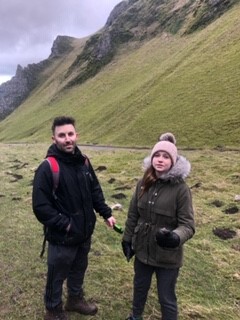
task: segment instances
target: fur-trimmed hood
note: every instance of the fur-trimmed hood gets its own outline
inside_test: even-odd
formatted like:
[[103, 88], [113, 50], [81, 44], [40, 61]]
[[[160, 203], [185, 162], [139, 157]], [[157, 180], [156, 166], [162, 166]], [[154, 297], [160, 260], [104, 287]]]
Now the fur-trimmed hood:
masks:
[[[161, 180], [174, 182], [176, 183], [181, 180], [185, 180], [188, 176], [191, 170], [191, 165], [189, 161], [184, 157], [180, 155], [178, 155], [177, 160], [174, 166], [166, 173], [162, 175], [161, 176]], [[144, 171], [150, 167], [151, 165], [151, 157], [149, 156], [145, 158], [143, 162], [143, 169]]]

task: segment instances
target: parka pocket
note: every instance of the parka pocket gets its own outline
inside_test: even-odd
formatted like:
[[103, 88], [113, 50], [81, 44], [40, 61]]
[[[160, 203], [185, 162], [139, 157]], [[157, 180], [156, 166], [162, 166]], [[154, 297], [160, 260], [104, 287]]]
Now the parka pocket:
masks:
[[76, 237], [79, 239], [84, 239], [89, 238], [92, 234], [95, 226], [96, 218], [94, 211], [91, 216], [89, 212], [88, 217], [82, 212], [80, 211], [70, 216], [72, 217], [71, 218], [70, 223], [71, 226], [69, 231], [67, 235], [70, 239], [72, 237]]
[[140, 223], [135, 227], [134, 232], [132, 239], [132, 247], [135, 253], [136, 253], [143, 250], [143, 247], [146, 246], [147, 240], [148, 235], [147, 224], [143, 223]]
[[171, 249], [167, 248], [163, 248], [157, 245], [155, 253], [156, 253], [156, 257], [155, 258], [157, 263], [161, 264], [162, 263], [176, 265], [174, 264], [179, 264], [179, 263], [181, 260], [182, 252], [180, 247]]
[[136, 246], [138, 234], [140, 226], [138, 225], [137, 225], [134, 230], [134, 233], [132, 239], [132, 247], [135, 252], [136, 250]]
[[84, 214], [82, 212], [78, 212], [71, 215], [70, 223], [71, 227], [70, 226], [69, 234], [84, 234]]
[[177, 218], [176, 214], [172, 211], [160, 209], [160, 208], [157, 207], [153, 209], [154, 216], [153, 220], [154, 219], [153, 223], [160, 226], [167, 226], [173, 229], [176, 227], [177, 223]]

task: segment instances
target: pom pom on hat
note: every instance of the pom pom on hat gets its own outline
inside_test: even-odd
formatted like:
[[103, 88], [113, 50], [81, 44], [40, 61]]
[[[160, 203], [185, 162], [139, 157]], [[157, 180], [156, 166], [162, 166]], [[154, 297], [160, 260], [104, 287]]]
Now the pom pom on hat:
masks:
[[172, 163], [174, 166], [177, 160], [177, 153], [178, 155], [177, 149], [175, 145], [176, 141], [175, 136], [171, 133], [163, 133], [159, 138], [159, 142], [156, 143], [151, 152], [151, 159], [152, 159], [155, 153], [159, 151], [163, 151], [168, 153], [170, 155], [172, 162]]
[[168, 141], [176, 145], [176, 139], [174, 135], [170, 132], [166, 132], [168, 133], [164, 133], [160, 135], [159, 140], [160, 141]]

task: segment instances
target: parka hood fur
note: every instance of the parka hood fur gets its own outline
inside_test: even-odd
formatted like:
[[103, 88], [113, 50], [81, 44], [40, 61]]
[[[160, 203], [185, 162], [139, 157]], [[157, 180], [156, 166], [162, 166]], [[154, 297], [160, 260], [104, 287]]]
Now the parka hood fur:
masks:
[[[172, 183], [176, 183], [187, 178], [191, 170], [191, 165], [189, 161], [184, 157], [180, 155], [178, 155], [176, 163], [168, 172], [162, 175], [161, 176], [161, 180], [167, 181], [171, 181]], [[143, 170], [146, 171], [151, 165], [151, 157], [149, 156], [145, 158], [143, 162]]]

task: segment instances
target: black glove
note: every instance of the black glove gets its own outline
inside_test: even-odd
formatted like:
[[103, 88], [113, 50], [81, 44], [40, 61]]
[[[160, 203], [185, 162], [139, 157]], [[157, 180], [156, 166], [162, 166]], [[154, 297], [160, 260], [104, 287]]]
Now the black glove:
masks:
[[131, 242], [128, 242], [123, 240], [122, 243], [122, 249], [124, 254], [127, 259], [128, 263], [130, 260], [134, 255], [135, 254], [132, 248]]
[[180, 242], [180, 238], [178, 234], [165, 228], [161, 228], [163, 229], [159, 229], [156, 233], [156, 238], [157, 244], [161, 247], [171, 248], [175, 248], [179, 246]]

